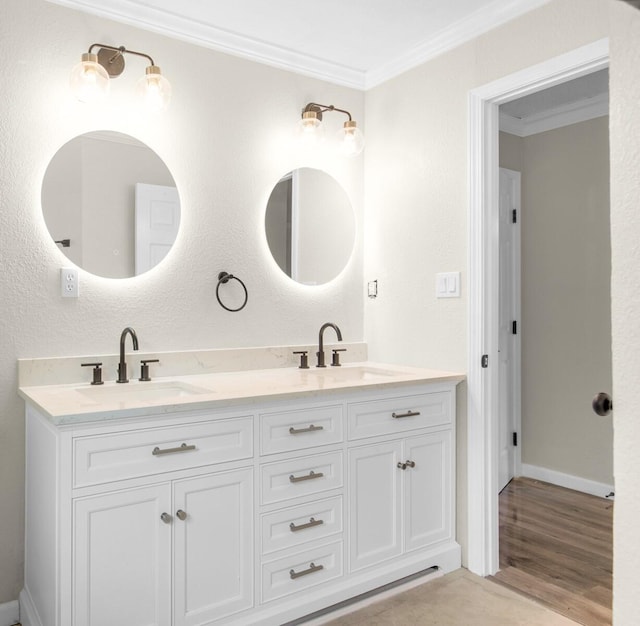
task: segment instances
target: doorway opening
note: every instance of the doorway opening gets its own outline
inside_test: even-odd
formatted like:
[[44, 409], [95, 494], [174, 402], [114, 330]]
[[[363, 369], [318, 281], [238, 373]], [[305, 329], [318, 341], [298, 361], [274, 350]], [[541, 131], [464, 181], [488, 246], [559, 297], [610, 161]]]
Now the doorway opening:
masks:
[[500, 245], [497, 226], [499, 222], [499, 106], [533, 93], [606, 68], [608, 64], [608, 40], [604, 39], [491, 83], [470, 93], [470, 233], [469, 276], [470, 294], [469, 327], [468, 406], [468, 501], [469, 537], [468, 566], [472, 572], [484, 576], [494, 574], [499, 568], [498, 514], [500, 427], [499, 420], [500, 389], [499, 385], [500, 289]]

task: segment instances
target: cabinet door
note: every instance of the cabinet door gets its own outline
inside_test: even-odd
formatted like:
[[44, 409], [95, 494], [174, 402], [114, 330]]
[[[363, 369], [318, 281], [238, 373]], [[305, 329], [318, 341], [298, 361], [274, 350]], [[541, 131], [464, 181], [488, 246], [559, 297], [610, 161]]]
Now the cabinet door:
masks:
[[174, 561], [175, 567], [174, 590], [175, 595], [174, 626], [190, 626], [206, 623], [251, 607], [253, 603], [253, 469], [242, 469], [178, 481], [174, 485]]
[[401, 487], [403, 471], [397, 467], [401, 455], [402, 447], [401, 442], [388, 442], [379, 444], [354, 448], [349, 451], [349, 531], [350, 571], [355, 571], [396, 556], [402, 552], [401, 531]]
[[404, 549], [408, 551], [422, 547], [450, 538], [452, 533], [451, 454], [451, 431], [446, 431], [412, 438], [405, 440], [403, 463], [409, 461], [404, 472], [405, 508], [404, 531]]
[[111, 626], [125, 622], [142, 626], [169, 626], [171, 622], [171, 524], [162, 521], [161, 514], [170, 513], [171, 487], [166, 484], [77, 499], [74, 504], [74, 527], [73, 626]]

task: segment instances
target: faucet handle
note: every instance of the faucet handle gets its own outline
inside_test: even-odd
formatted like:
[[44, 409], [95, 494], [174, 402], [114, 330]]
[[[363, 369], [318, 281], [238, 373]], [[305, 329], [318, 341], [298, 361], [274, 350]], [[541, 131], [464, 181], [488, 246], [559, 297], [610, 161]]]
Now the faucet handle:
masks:
[[155, 363], [159, 362], [159, 359], [145, 359], [140, 361], [141, 363], [141, 372], [140, 376], [139, 381], [151, 381], [149, 374], [149, 363]]
[[339, 352], [342, 352], [347, 350], [344, 348], [342, 349], [332, 349], [332, 361], [331, 365], [334, 366], [341, 366]]
[[300, 354], [300, 362], [299, 369], [309, 369], [308, 360], [308, 354], [307, 356], [308, 351], [304, 350], [302, 351], [294, 351], [293, 354]]
[[93, 367], [93, 379], [91, 385], [103, 385], [102, 376], [102, 368], [101, 370], [102, 362], [97, 362], [95, 363], [84, 363], [80, 365], [83, 367]]

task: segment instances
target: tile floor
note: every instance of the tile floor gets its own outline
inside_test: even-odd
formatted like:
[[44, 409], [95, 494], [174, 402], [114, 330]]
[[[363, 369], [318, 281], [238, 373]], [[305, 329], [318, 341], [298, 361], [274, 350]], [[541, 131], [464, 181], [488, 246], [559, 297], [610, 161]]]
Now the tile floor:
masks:
[[388, 598], [372, 604], [354, 612], [325, 622], [327, 626], [546, 626], [577, 626], [575, 622], [493, 582], [474, 575], [463, 568]]

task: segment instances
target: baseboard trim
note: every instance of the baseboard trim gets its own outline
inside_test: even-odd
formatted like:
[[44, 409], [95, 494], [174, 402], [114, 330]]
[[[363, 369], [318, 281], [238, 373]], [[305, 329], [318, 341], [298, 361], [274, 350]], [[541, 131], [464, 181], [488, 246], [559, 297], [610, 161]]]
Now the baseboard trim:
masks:
[[0, 626], [12, 626], [19, 622], [19, 602], [16, 600], [0, 604]]
[[539, 480], [567, 488], [604, 498], [609, 494], [614, 491], [614, 486], [550, 469], [538, 466], [522, 463], [521, 468], [521, 476]]
[[20, 605], [20, 620], [21, 626], [42, 626], [42, 622], [39, 617], [27, 588], [25, 587], [21, 592], [19, 597]]

